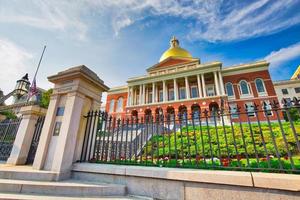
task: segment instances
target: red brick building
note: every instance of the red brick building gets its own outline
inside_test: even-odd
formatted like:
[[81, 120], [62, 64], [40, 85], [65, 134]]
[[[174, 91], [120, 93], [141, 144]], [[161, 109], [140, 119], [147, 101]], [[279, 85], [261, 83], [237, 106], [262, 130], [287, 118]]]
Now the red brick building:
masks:
[[[221, 106], [221, 101], [224, 102], [225, 109], [231, 108], [233, 120], [237, 117], [235, 114], [237, 106], [241, 107], [243, 112], [246, 104], [250, 106], [256, 104], [262, 107], [263, 102], [270, 102], [277, 99], [275, 91], [268, 69], [269, 65], [266, 61], [262, 61], [223, 68], [221, 62], [201, 63], [199, 58], [193, 58], [189, 52], [179, 46], [179, 42], [174, 36], [170, 43], [170, 47], [161, 57], [158, 63], [147, 69], [147, 74], [143, 76], [128, 79], [126, 86], [111, 88], [108, 94], [106, 104], [106, 111], [110, 114], [116, 117], [144, 116], [148, 114], [188, 112], [189, 113], [202, 111], [206, 109], [211, 112], [215, 110]], [[265, 117], [265, 113], [262, 112], [257, 115], [262, 121]], [[270, 120], [275, 119], [274, 115], [271, 111], [269, 114]], [[251, 114], [249, 116], [250, 120], [256, 120], [256, 116]], [[247, 115], [241, 115], [242, 121], [247, 121]]]

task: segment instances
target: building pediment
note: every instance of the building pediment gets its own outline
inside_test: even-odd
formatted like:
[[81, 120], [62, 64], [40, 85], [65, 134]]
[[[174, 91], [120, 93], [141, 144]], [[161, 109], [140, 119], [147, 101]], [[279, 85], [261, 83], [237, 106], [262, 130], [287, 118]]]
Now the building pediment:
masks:
[[200, 60], [196, 58], [177, 57], [176, 57], [170, 57], [158, 63], [147, 69], [147, 72], [153, 71], [160, 70], [163, 68], [167, 68], [172, 67], [179, 65], [183, 65], [191, 63], [200, 63]]

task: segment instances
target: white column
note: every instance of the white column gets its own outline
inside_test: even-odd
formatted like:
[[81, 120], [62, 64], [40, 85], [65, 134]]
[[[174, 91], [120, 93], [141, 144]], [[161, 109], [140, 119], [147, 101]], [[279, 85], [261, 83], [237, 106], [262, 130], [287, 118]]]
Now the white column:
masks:
[[127, 93], [127, 104], [126, 102], [127, 107], [130, 106], [131, 92], [130, 94], [131, 90], [131, 88], [132, 87], [128, 86]]
[[221, 90], [221, 95], [225, 95], [224, 85], [223, 78], [221, 72], [222, 71], [218, 71], [219, 79]]
[[140, 85], [139, 92], [139, 105], [140, 105], [144, 104], [142, 102], [143, 97], [142, 99], [143, 94], [142, 96], [143, 92], [142, 89], [143, 89], [142, 85]]
[[148, 93], [149, 91], [147, 86], [145, 90], [146, 90], [145, 93], [146, 93], [145, 96], [146, 94], [145, 99], [145, 104], [148, 104], [149, 100], [148, 101], [149, 94]]
[[216, 91], [216, 95], [220, 95], [219, 84], [218, 77], [217, 76], [217, 72], [216, 71], [212, 73], [214, 73], [214, 80]]
[[178, 92], [176, 79], [177, 78], [173, 79], [174, 83], [174, 99], [175, 101], [178, 100]]
[[167, 101], [166, 94], [166, 80], [163, 80], [163, 102]]
[[143, 91], [142, 100], [142, 104], [145, 104], [145, 92], [146, 94], [145, 89], [145, 84], [143, 84], [143, 89], [142, 93]]
[[190, 99], [190, 89], [187, 75], [185, 78], [186, 95], [186, 99]]
[[129, 101], [131, 107], [133, 104], [133, 88], [131, 85], [130, 92], [130, 103]]
[[155, 82], [153, 82], [152, 85], [152, 103], [155, 103]]
[[202, 98], [202, 90], [200, 76], [198, 73], [197, 77], [198, 91], [199, 97]]
[[202, 88], [203, 93], [203, 97], [206, 97], [207, 96], [206, 91], [205, 81], [204, 74], [201, 74]]

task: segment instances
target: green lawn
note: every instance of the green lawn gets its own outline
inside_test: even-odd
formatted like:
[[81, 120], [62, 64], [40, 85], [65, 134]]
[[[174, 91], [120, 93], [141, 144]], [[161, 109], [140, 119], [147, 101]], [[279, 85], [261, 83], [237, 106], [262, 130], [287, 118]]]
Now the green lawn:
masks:
[[[171, 166], [195, 167], [204, 168], [214, 168], [223, 167], [234, 168], [238, 167], [247, 168], [265, 168], [280, 169], [280, 165], [284, 169], [292, 169], [291, 161], [294, 165], [294, 169], [300, 170], [300, 158], [296, 143], [295, 137], [289, 123], [283, 123], [284, 136], [278, 123], [272, 123], [272, 133], [267, 124], [262, 123], [260, 128], [257, 124], [252, 124], [250, 128], [248, 124], [243, 124], [241, 129], [239, 125], [220, 127], [215, 128], [214, 126], [202, 126], [202, 129], [198, 126], [183, 127], [182, 131], [174, 132], [165, 135], [153, 136], [143, 151], [143, 162], [148, 161], [153, 159], [154, 164], [158, 165]], [[300, 139], [300, 122], [293, 123]], [[276, 145], [279, 153], [276, 153]], [[279, 155], [282, 159], [277, 159]], [[213, 163], [211, 158], [215, 158]], [[289, 152], [291, 157], [287, 156]], [[250, 130], [252, 128], [252, 135]], [[284, 137], [286, 138], [286, 143]]]

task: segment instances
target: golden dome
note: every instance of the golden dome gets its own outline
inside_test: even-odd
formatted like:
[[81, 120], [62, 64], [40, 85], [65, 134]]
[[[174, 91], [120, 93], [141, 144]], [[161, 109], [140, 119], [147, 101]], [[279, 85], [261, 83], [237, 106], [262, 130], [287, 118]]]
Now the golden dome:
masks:
[[160, 58], [159, 62], [163, 61], [164, 60], [169, 57], [177, 57], [192, 58], [192, 56], [188, 51], [184, 49], [179, 46], [179, 42], [174, 35], [170, 42], [170, 48], [164, 52]]

